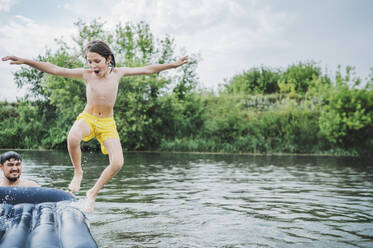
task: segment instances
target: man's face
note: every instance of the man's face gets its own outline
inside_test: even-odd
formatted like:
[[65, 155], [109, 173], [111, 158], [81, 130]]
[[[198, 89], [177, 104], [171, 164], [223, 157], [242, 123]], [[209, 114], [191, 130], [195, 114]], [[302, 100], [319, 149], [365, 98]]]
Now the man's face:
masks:
[[18, 160], [16, 160], [13, 158], [12, 158], [8, 160], [4, 162], [4, 163], [1, 167], [3, 171], [4, 176], [11, 182], [15, 182], [16, 181], [20, 178], [22, 170], [22, 165], [21, 167], [22, 161]]

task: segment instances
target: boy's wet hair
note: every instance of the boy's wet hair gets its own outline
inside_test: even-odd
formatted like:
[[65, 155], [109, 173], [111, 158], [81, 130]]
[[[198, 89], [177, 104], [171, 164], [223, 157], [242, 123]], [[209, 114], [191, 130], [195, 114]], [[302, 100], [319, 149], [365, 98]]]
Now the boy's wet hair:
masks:
[[7, 152], [6, 152], [2, 154], [1, 153], [0, 160], [0, 164], [4, 164], [6, 161], [11, 159], [12, 157], [15, 160], [22, 161], [22, 158], [17, 152], [13, 151], [9, 151]]
[[90, 42], [86, 45], [86, 47], [84, 51], [84, 56], [86, 57], [88, 52], [94, 52], [102, 56], [107, 60], [108, 60], [110, 56], [111, 58], [110, 64], [113, 69], [115, 66], [116, 65], [114, 56], [110, 48], [105, 42], [99, 40], [95, 40]]

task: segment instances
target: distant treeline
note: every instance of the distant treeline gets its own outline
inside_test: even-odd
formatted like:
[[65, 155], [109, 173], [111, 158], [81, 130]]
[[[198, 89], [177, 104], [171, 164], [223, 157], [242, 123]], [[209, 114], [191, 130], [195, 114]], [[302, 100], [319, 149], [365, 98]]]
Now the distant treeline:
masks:
[[[369, 154], [373, 149], [373, 74], [363, 81], [354, 75], [354, 68], [337, 69], [336, 75], [332, 77], [324, 72], [316, 62], [300, 62], [289, 66], [285, 69], [270, 68], [263, 66], [249, 69], [227, 81], [215, 93], [197, 88], [198, 78], [196, 71], [199, 55], [191, 55], [189, 64], [177, 70], [146, 76], [124, 77], [120, 83], [114, 113], [123, 148], [127, 150], [153, 150], [176, 151], [255, 153], [322, 153], [352, 155]], [[83, 110], [85, 102], [85, 87], [83, 82], [45, 74], [29, 67], [21, 67], [14, 75], [18, 87], [27, 89], [26, 96], [14, 102], [0, 102], [0, 148], [66, 149], [66, 137], [77, 115]], [[87, 24], [80, 21], [76, 23], [80, 35], [74, 38], [75, 46], [71, 47], [61, 39], [56, 41], [59, 47], [56, 51], [47, 50], [44, 55], [39, 55], [36, 59], [69, 68], [84, 67], [85, 62], [81, 55], [85, 44], [90, 40], [98, 39], [106, 41], [113, 50], [118, 66], [141, 66], [153, 63], [163, 63], [177, 60], [174, 40], [168, 36], [156, 39], [145, 22], [135, 24], [117, 25], [114, 31], [104, 31], [103, 24], [97, 21]], [[82, 144], [84, 149], [99, 149], [97, 141]]]

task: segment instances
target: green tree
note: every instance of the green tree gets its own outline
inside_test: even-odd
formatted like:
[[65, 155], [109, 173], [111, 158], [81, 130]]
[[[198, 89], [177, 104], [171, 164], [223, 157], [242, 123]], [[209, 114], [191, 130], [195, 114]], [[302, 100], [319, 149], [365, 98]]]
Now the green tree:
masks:
[[330, 86], [331, 82], [328, 76], [323, 74], [321, 68], [314, 62], [308, 62], [304, 63], [300, 61], [299, 63], [291, 65], [282, 73], [278, 82], [279, 88], [280, 88], [280, 92], [285, 93], [289, 93], [296, 94], [294, 93], [305, 94], [310, 88], [314, 87], [316, 82], [321, 83]]
[[269, 94], [274, 93], [279, 91], [278, 81], [280, 77], [280, 71], [275, 69], [269, 68], [263, 66], [259, 68], [253, 68], [235, 76], [229, 81], [224, 85], [224, 91], [230, 94], [236, 95], [239, 94]]
[[[190, 55], [190, 63], [171, 73], [166, 71], [148, 76], [126, 77], [122, 79], [118, 90], [117, 101], [115, 107], [115, 117], [123, 145], [125, 149], [149, 149], [158, 145], [165, 136], [169, 135], [169, 130], [163, 130], [165, 111], [172, 111], [180, 105], [178, 101], [184, 101], [188, 95], [193, 95], [198, 79], [195, 71], [198, 59], [197, 55]], [[156, 39], [152, 33], [148, 24], [141, 22], [135, 24], [127, 23], [126, 25], [118, 24], [114, 30], [104, 30], [104, 23], [96, 20], [89, 24], [79, 21], [75, 23], [79, 34], [73, 38], [74, 44], [70, 46], [62, 39], [56, 40], [59, 47], [56, 51], [47, 50], [45, 54], [37, 56], [38, 60], [50, 62], [59, 66], [71, 68], [84, 67], [86, 62], [82, 55], [85, 44], [92, 40], [99, 39], [107, 43], [112, 49], [118, 66], [126, 66], [130, 67], [141, 66], [154, 63], [167, 63], [179, 59], [176, 57], [174, 40], [167, 35], [161, 39]], [[24, 100], [30, 102], [37, 101], [41, 104], [39, 111], [43, 112], [45, 119], [41, 120], [41, 124], [47, 131], [47, 135], [43, 135], [41, 142], [45, 147], [65, 147], [67, 133], [76, 117], [83, 109], [86, 101], [84, 83], [79, 80], [70, 79], [48, 75], [29, 67], [22, 67], [15, 75], [15, 79], [19, 87], [24, 87], [29, 90]], [[164, 105], [174, 91], [177, 96], [175, 101], [170, 101], [171, 105]], [[181, 116], [187, 112], [178, 112]], [[176, 119], [183, 119], [179, 115]]]
[[337, 71], [335, 87], [330, 87], [328, 91], [325, 91], [324, 102], [319, 122], [321, 133], [325, 135], [331, 143], [346, 149], [351, 148], [361, 152], [366, 152], [373, 147], [373, 93], [372, 80], [368, 81], [363, 88], [361, 79], [353, 77], [353, 68], [347, 66], [345, 75], [344, 77], [340, 71]]

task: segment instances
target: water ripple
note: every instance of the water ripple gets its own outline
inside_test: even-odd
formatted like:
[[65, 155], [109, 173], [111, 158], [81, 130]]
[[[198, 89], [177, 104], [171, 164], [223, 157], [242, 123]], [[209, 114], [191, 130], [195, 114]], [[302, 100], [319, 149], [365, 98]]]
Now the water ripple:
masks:
[[[372, 161], [352, 158], [279, 156], [203, 155], [140, 153], [131, 153], [126, 155], [126, 164], [117, 176], [110, 181], [100, 193], [95, 212], [89, 216], [93, 235], [101, 247], [224, 247], [228, 248], [253, 247], [373, 247], [373, 174]], [[31, 166], [25, 170], [31, 178], [42, 182], [43, 186], [56, 187], [67, 185], [72, 175], [72, 167], [67, 154], [45, 154], [38, 156], [30, 152], [23, 157]], [[84, 197], [84, 191], [91, 187], [107, 163], [107, 158], [94, 153], [86, 155], [84, 167], [86, 173], [79, 196]], [[53, 164], [59, 165], [53, 170]]]

